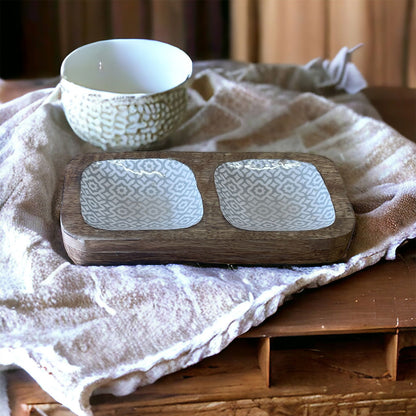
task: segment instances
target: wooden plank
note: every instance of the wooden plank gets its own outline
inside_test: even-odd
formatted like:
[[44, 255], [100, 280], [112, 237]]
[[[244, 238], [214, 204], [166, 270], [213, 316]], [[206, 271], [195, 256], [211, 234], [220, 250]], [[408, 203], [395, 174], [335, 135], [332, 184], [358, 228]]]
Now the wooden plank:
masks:
[[412, 141], [416, 142], [416, 89], [411, 89], [404, 87], [370, 87], [363, 91], [367, 97], [379, 113], [384, 121], [404, 136]]
[[125, 0], [121, 1], [117, 0], [111, 0], [110, 7], [112, 38], [147, 38], [151, 32], [151, 21], [150, 16], [151, 14], [150, 3], [136, 0]]
[[398, 342], [399, 336], [399, 332], [397, 329], [394, 333], [390, 334], [386, 334], [386, 363], [387, 369], [393, 381], [397, 380], [398, 361], [399, 351]]
[[[64, 0], [59, 0], [58, 4], [59, 10], [59, 33], [60, 51], [63, 59], [70, 52], [81, 45], [105, 39], [111, 36], [109, 25], [110, 18], [108, 4], [106, 0], [96, 0], [92, 1], [86, 0], [74, 0], [70, 1]], [[100, 22], [100, 24], [92, 24], [92, 22]]]
[[6, 371], [7, 390], [9, 399], [9, 405], [12, 410], [12, 416], [19, 416], [19, 412], [23, 416], [26, 409], [30, 414], [30, 408], [28, 409], [27, 405], [57, 403], [52, 397], [42, 390], [40, 386], [36, 383], [32, 377], [22, 370]]
[[368, 54], [371, 53], [371, 46], [369, 43], [371, 39], [371, 35], [368, 28], [369, 23], [368, 18], [368, 0], [339, 0], [328, 2], [328, 55], [333, 58], [342, 46], [352, 47], [364, 41], [364, 47], [355, 52], [352, 59], [367, 80], [370, 81], [368, 77], [372, 74], [368, 66], [367, 61]]
[[[77, 415], [66, 408], [58, 404], [51, 405], [47, 404], [49, 405], [39, 405], [32, 407], [31, 411], [30, 416], [77, 416]], [[12, 414], [11, 416], [24, 416], [22, 415], [16, 415]], [[106, 415], [109, 416], [111, 415]]]
[[174, 45], [183, 49], [186, 49], [186, 35], [185, 30], [187, 26], [185, 18], [185, 0], [173, 0], [169, 1], [161, 0], [153, 0], [152, 3], [151, 19], [152, 25], [152, 38], [161, 41]]
[[407, 0], [376, 0], [339, 0], [328, 2], [329, 8], [329, 26], [328, 31], [329, 55], [333, 57], [342, 46], [351, 47], [363, 41], [364, 47], [353, 55], [353, 60], [370, 85], [397, 86], [403, 85], [403, 67], [405, 50], [404, 33], [407, 7]]
[[[399, 409], [410, 409], [408, 399], [414, 397], [414, 385], [416, 374], [416, 367], [405, 379], [392, 383], [384, 373], [382, 349], [381, 344], [374, 342], [374, 337], [367, 335], [362, 340], [358, 338], [351, 339], [334, 337], [327, 340], [323, 337], [304, 337], [296, 344], [279, 344], [280, 350], [273, 348], [272, 357], [274, 378], [270, 387], [266, 387], [257, 363], [256, 354], [257, 349], [255, 340], [237, 340], [218, 355], [210, 357], [191, 367], [164, 377], [153, 384], [140, 388], [130, 396], [118, 397], [110, 395], [93, 396], [91, 400], [95, 416], [113, 415], [142, 415], [151, 413], [173, 415], [181, 407], [203, 412], [217, 407], [215, 403], [222, 403], [223, 409], [244, 409], [244, 403], [255, 402], [264, 404], [271, 403], [282, 406], [288, 406], [295, 401], [321, 406], [326, 403], [351, 409], [356, 408], [365, 410], [366, 406], [383, 407], [394, 402]], [[39, 388], [23, 371], [10, 371], [8, 375], [9, 392], [18, 396], [22, 403], [35, 404], [52, 403]]]
[[[276, 338], [272, 340], [272, 385], [286, 390], [291, 388], [296, 389], [303, 385], [321, 384], [329, 391], [334, 388], [344, 377], [349, 377], [352, 385], [343, 387], [346, 391], [350, 387], [354, 389], [354, 384], [361, 378], [377, 380], [392, 380], [386, 370], [384, 334], [351, 334], [349, 335]], [[327, 367], [327, 372], [319, 370]], [[308, 366], [304, 366], [306, 362], [310, 362]]]
[[177, 403], [193, 403], [223, 400], [229, 400], [246, 397], [263, 397], [269, 394], [269, 388], [265, 385], [263, 376], [259, 368], [257, 356], [258, 350], [258, 340], [238, 339], [219, 354], [207, 358], [193, 366], [166, 376], [152, 384], [139, 389], [127, 399], [110, 395], [95, 396], [90, 400], [93, 405], [94, 413], [105, 409], [109, 411], [115, 409], [122, 409], [129, 406], [133, 403], [145, 407], [152, 405], [171, 405]]
[[403, 0], [313, 0], [234, 0], [231, 4], [231, 31], [232, 59], [273, 63], [294, 63], [303, 64], [316, 57], [333, 58], [342, 46], [352, 47], [363, 42], [365, 47], [353, 54], [353, 60], [370, 85], [397, 86], [416, 86], [416, 12], [413, 1]]
[[326, 0], [258, 0], [259, 10], [259, 61], [269, 63], [281, 63], [304, 64], [312, 59], [325, 56], [326, 34]]
[[84, 0], [74, 0], [70, 1], [62, 0], [58, 0], [59, 14], [59, 35], [60, 51], [63, 58], [74, 49], [84, 44], [84, 26], [85, 22], [84, 15]]
[[[399, 397], [395, 398], [357, 393], [353, 395], [329, 395], [293, 398], [279, 397], [256, 399], [245, 399], [224, 401], [189, 403], [182, 403], [160, 406], [142, 406], [138, 405], [114, 410], [110, 413], [104, 409], [95, 409], [94, 416], [193, 416], [197, 415], [204, 416], [255, 416], [298, 415], [316, 416], [329, 415], [337, 416], [352, 415], [378, 416], [383, 415], [413, 415], [416, 411], [416, 399], [412, 397]], [[74, 416], [71, 412], [61, 407], [57, 407], [53, 410], [49, 408], [43, 409], [42, 415], [55, 416]]]
[[[83, 43], [86, 44], [102, 40], [111, 37], [111, 30], [109, 24], [110, 20], [108, 3], [107, 0], [85, 0], [84, 6], [84, 36]], [[96, 22], [100, 22], [100, 24], [93, 24]]]
[[295, 296], [293, 300], [288, 302], [279, 309], [279, 313], [268, 319], [260, 326], [251, 330], [243, 336], [250, 337], [259, 337], [264, 336], [273, 337], [306, 335], [375, 332], [389, 332], [393, 329], [397, 328], [401, 329], [406, 328], [412, 329], [416, 327], [416, 258], [414, 254], [416, 247], [416, 241], [414, 240], [405, 247], [396, 261], [383, 261], [372, 267], [361, 271], [349, 277], [321, 288], [309, 290]]
[[265, 385], [270, 388], [271, 378], [271, 371], [270, 348], [270, 337], [259, 338], [258, 353], [258, 360], [260, 369], [265, 381]]
[[[8, 38], [8, 42], [14, 46], [21, 62], [22, 71], [19, 75], [20, 77], [47, 76], [59, 73], [60, 58], [59, 49], [56, 40], [56, 36], [59, 29], [58, 11], [56, 3], [50, 0], [32, 0], [16, 2], [21, 14], [20, 15], [21, 22], [17, 21], [11, 23], [19, 27], [21, 23], [21, 34], [22, 38], [20, 42], [15, 39]], [[7, 59], [15, 59], [12, 55]], [[5, 17], [8, 18], [7, 13]]]
[[386, 359], [387, 369], [392, 378], [395, 382], [398, 378], [399, 357], [401, 350], [405, 348], [411, 347], [416, 348], [416, 330], [410, 331], [403, 330], [399, 331], [397, 328], [394, 333], [386, 334]]
[[408, 53], [407, 58], [406, 87], [416, 88], [416, 5], [414, 1], [413, 1], [408, 3], [411, 7], [408, 8], [408, 13], [410, 14], [408, 23], [409, 23], [408, 31], [409, 35], [408, 34], [407, 53]]
[[384, 415], [411, 415], [416, 414], [416, 399], [412, 397], [394, 398], [378, 397], [371, 395], [358, 394], [348, 396], [338, 395], [319, 395], [315, 397], [303, 397], [293, 398], [279, 397], [255, 399], [245, 399], [225, 401], [190, 403], [182, 403], [166, 406], [150, 406], [142, 407], [138, 406], [117, 410], [111, 413], [104, 409], [95, 409], [94, 416], [150, 416], [160, 415], [171, 416], [192, 416], [196, 415], [205, 416], [251, 416], [302, 415], [313, 416], [332, 415], [336, 416], [353, 415], [377, 416]]
[[[270, 387], [266, 386], [257, 361], [257, 340], [238, 339], [218, 355], [208, 358], [193, 366], [164, 377], [153, 384], [140, 388], [129, 396], [117, 397], [110, 395], [93, 396], [91, 400], [95, 416], [112, 414], [119, 415], [125, 414], [138, 415], [149, 414], [156, 411], [172, 415], [179, 407], [187, 405], [195, 410], [202, 411], [215, 407], [215, 403], [223, 403], [225, 409], [244, 409], [244, 402], [268, 403], [279, 398], [281, 406], [286, 406], [296, 399], [304, 403], [313, 398], [316, 406], [330, 403], [337, 406], [341, 405], [365, 409], [364, 404], [360, 401], [365, 400], [367, 406], [386, 406], [390, 401], [398, 400], [404, 406], [400, 409], [406, 409], [408, 397], [414, 398], [414, 383], [416, 379], [416, 367], [402, 380], [392, 383], [385, 371], [382, 340], [382, 335], [375, 337], [369, 334], [361, 336], [337, 337], [301, 337], [297, 340], [289, 339], [280, 339], [271, 352], [273, 376]], [[23, 371], [10, 371], [8, 375], [9, 392], [18, 396], [21, 403], [36, 404], [53, 403]]]
[[409, 331], [403, 330], [399, 332], [398, 344], [398, 348], [399, 354], [402, 349], [410, 347], [416, 347], [416, 331]]
[[360, 336], [338, 337], [302, 337], [298, 340], [278, 340], [271, 350], [272, 379], [269, 388], [265, 385], [263, 376], [258, 368], [256, 357], [256, 344], [239, 339], [219, 354], [204, 360], [198, 364], [165, 377], [153, 384], [139, 389], [128, 397], [114, 397], [110, 395], [94, 396], [92, 400], [94, 412], [117, 410], [121, 411], [134, 403], [141, 410], [151, 406], [168, 406], [181, 403], [198, 403], [237, 400], [260, 400], [270, 397], [283, 397], [288, 401], [293, 397], [321, 396], [322, 401], [329, 400], [331, 395], [341, 394], [352, 395], [365, 392], [370, 397], [387, 397], [394, 398], [395, 394], [414, 397], [414, 388], [412, 383], [416, 376], [416, 368], [406, 379], [392, 383], [385, 369], [383, 336], [366, 335]]
[[230, 38], [231, 59], [239, 61], [252, 62], [258, 62], [258, 28], [259, 24], [258, 17], [258, 0], [231, 0], [230, 5], [230, 26], [231, 40]]

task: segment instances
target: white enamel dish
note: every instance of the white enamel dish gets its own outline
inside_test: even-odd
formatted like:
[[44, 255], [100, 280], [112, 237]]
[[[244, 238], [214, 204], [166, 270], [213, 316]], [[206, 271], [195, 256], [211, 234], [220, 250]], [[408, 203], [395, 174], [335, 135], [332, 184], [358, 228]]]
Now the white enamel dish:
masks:
[[215, 182], [223, 215], [232, 225], [238, 228], [255, 231], [293, 231], [314, 230], [330, 226], [335, 221], [335, 211], [327, 188], [316, 167], [309, 163], [293, 160], [279, 160], [250, 159], [222, 164], [215, 170]]
[[201, 220], [203, 213], [203, 208], [201, 196], [198, 190], [193, 172], [184, 164], [175, 160], [167, 159], [153, 159], [119, 159], [99, 161], [93, 163], [84, 170], [81, 179], [81, 187], [80, 198], [82, 215], [86, 223], [93, 227], [108, 230], [164, 230], [185, 228], [195, 225]]

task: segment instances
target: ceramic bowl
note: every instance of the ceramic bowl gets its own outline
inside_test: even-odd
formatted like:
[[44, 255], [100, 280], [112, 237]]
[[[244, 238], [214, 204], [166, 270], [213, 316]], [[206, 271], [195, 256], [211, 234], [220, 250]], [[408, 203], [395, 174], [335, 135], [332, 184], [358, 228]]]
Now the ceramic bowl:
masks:
[[188, 166], [176, 160], [151, 158], [149, 159], [115, 159], [99, 161], [90, 164], [83, 172], [81, 178], [80, 197], [81, 213], [86, 223], [95, 228], [106, 230], [166, 230], [187, 228], [196, 224], [201, 220], [203, 213], [202, 199], [197, 186], [194, 174]]
[[143, 39], [112, 39], [82, 46], [71, 53], [64, 60], [61, 67], [61, 98], [66, 117], [74, 132], [82, 139], [104, 149], [117, 151], [126, 150], [146, 149], [160, 145], [164, 138], [178, 126], [182, 119], [187, 103], [186, 83], [192, 73], [192, 61], [186, 53], [174, 46], [158, 41]]
[[294, 160], [273, 160], [250, 159], [239, 161], [223, 163], [215, 170], [214, 179], [222, 213], [227, 221], [236, 228], [254, 231], [295, 231], [316, 230], [330, 226], [335, 220], [335, 212], [328, 189], [316, 167], [310, 163]]

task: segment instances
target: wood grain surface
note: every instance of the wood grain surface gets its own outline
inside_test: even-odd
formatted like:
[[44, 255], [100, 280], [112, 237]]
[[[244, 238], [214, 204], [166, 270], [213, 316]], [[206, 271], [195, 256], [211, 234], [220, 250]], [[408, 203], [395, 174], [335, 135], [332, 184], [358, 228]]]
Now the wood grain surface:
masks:
[[[195, 365], [164, 377], [153, 384], [138, 389], [129, 396], [117, 397], [108, 394], [94, 396], [91, 400], [94, 416], [196, 415], [263, 416], [275, 415], [339, 416], [356, 415], [379, 416], [384, 415], [397, 416], [402, 415], [413, 416], [416, 409], [415, 387], [416, 377], [416, 368], [411, 366], [410, 357], [404, 354], [399, 365], [399, 379], [394, 382], [386, 371], [382, 337], [361, 335], [334, 338], [308, 337], [275, 340], [270, 351], [270, 386], [266, 385], [256, 357], [258, 340], [238, 339], [220, 354], [206, 359]], [[41, 409], [47, 409], [46, 404], [56, 403], [53, 399], [44, 393], [30, 377], [22, 371], [8, 372], [9, 392], [23, 403], [29, 403]], [[56, 416], [68, 416], [73, 414], [57, 404]], [[49, 415], [55, 416], [51, 411], [44, 412]]]
[[317, 289], [306, 290], [295, 297], [295, 302], [288, 302], [279, 309], [279, 313], [264, 321], [262, 325], [246, 333], [244, 337], [278, 337], [308, 335], [327, 335], [387, 332], [393, 333], [397, 330], [416, 329], [416, 241], [414, 239], [401, 249], [399, 257], [396, 261], [382, 261], [371, 267], [360, 271], [349, 277]]
[[[287, 153], [263, 153], [137, 152], [129, 153], [106, 153], [88, 154], [72, 161], [67, 168], [61, 212], [61, 225], [64, 244], [71, 259], [78, 264], [160, 263], [175, 262], [190, 262], [222, 264], [316, 264], [335, 262], [345, 258], [355, 225], [355, 216], [345, 192], [343, 182], [334, 165], [329, 159], [314, 155]], [[80, 180], [83, 170], [92, 163], [99, 160], [124, 159], [153, 158], [171, 158], [179, 161], [192, 168], [203, 201], [204, 213], [201, 222], [189, 228], [173, 230], [151, 230], [139, 231], [131, 230], [115, 231], [93, 228], [85, 222], [81, 214], [80, 195]], [[293, 231], [248, 231], [233, 227], [222, 215], [214, 182], [214, 170], [222, 163], [254, 158], [259, 159], [289, 159], [312, 163], [321, 175], [330, 194], [335, 212], [335, 220], [332, 225], [317, 230]]]

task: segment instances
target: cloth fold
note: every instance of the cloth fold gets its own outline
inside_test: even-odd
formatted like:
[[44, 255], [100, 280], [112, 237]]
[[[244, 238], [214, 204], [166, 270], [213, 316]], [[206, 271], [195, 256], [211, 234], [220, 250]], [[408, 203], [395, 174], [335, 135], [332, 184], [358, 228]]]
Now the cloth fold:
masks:
[[322, 79], [328, 78], [323, 65], [300, 66], [207, 62], [197, 63], [189, 88], [189, 104], [184, 123], [168, 140], [166, 150], [227, 151], [296, 151], [316, 153], [332, 158], [339, 169], [356, 214], [357, 224], [347, 262], [310, 267], [201, 267], [194, 265], [76, 266], [69, 261], [62, 244], [59, 223], [59, 204], [65, 165], [77, 154], [100, 150], [80, 140], [72, 131], [67, 123], [56, 91], [49, 89], [34, 92], [0, 106], [0, 366], [17, 365], [29, 372], [46, 392], [79, 416], [92, 416], [88, 398], [94, 393], [128, 394], [138, 387], [153, 382], [164, 375], [190, 365], [219, 352], [238, 336], [276, 312], [285, 299], [303, 289], [323, 285], [376, 263], [383, 257], [394, 259], [396, 248], [406, 240], [416, 237], [416, 146], [380, 120], [377, 113], [362, 94], [346, 94], [333, 85], [322, 90]]

